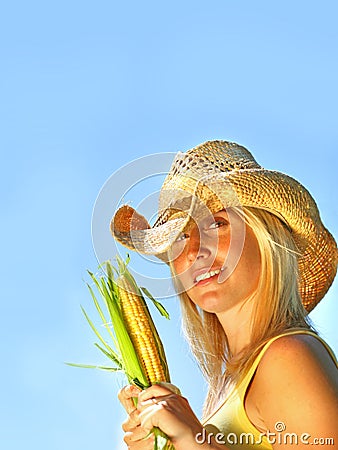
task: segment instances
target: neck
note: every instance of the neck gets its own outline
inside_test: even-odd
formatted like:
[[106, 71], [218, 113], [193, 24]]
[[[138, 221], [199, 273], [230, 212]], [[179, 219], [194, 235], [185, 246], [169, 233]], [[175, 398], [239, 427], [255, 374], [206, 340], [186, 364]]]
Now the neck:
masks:
[[235, 305], [230, 309], [221, 313], [217, 313], [217, 316], [227, 337], [230, 353], [234, 356], [241, 352], [250, 342], [251, 338], [251, 320], [252, 316], [253, 302], [245, 302], [239, 305]]

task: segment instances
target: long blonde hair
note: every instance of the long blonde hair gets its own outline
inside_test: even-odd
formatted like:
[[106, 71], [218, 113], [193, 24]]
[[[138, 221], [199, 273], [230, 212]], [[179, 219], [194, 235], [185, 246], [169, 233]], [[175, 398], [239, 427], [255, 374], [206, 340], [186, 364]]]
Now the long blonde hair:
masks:
[[250, 344], [239, 355], [231, 356], [226, 335], [216, 315], [202, 310], [193, 303], [185, 292], [179, 294], [181, 302], [183, 330], [195, 357], [209, 386], [203, 412], [204, 417], [210, 414], [216, 406], [223, 398], [228, 388], [240, 382], [247, 372], [260, 349], [270, 338], [279, 334], [288, 329], [294, 328], [313, 329], [305, 309], [302, 304], [298, 287], [298, 272], [297, 249], [290, 231], [285, 223], [276, 216], [264, 210], [256, 208], [233, 208], [233, 210], [242, 216], [246, 223], [253, 231], [257, 240], [261, 257], [261, 271], [257, 288], [249, 300], [254, 301], [254, 309], [252, 319], [252, 331]]

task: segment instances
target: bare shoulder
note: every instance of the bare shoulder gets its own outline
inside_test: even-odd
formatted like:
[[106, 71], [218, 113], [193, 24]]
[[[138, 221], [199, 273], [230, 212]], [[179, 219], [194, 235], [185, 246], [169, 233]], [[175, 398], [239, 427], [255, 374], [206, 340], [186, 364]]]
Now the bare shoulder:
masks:
[[320, 433], [331, 433], [335, 430], [338, 419], [338, 370], [335, 362], [322, 342], [314, 336], [304, 334], [282, 336], [271, 344], [260, 361], [249, 392], [250, 398], [263, 422], [266, 428], [271, 429], [277, 421], [282, 420], [288, 424], [288, 429], [296, 431], [313, 429]]
[[338, 383], [338, 372], [336, 363], [322, 342], [314, 336], [309, 334], [299, 334], [295, 335], [289, 335], [283, 336], [275, 340], [269, 347], [265, 353], [259, 365], [258, 372], [264, 379], [267, 375], [271, 380], [271, 376], [279, 378], [286, 373], [290, 374], [287, 378], [293, 375], [296, 376], [310, 378], [310, 374], [317, 377], [321, 373], [326, 374], [326, 377], [333, 377], [334, 382]]

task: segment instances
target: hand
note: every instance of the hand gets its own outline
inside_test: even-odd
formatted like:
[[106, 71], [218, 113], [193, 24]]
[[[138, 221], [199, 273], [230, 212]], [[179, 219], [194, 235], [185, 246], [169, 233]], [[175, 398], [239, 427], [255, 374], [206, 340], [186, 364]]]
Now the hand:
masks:
[[[178, 394], [178, 389], [174, 386], [168, 383], [160, 383], [152, 386], [146, 390], [142, 391], [134, 386], [127, 386], [120, 391], [119, 398], [129, 415], [122, 427], [125, 432], [124, 439], [129, 449], [136, 450], [153, 450], [154, 441], [152, 432], [149, 436], [149, 434], [154, 427], [158, 427], [168, 435], [177, 450], [191, 448], [201, 449], [200, 445], [196, 443], [195, 438], [196, 434], [202, 430], [202, 426], [190, 407], [189, 403], [185, 398]], [[137, 396], [137, 409], [132, 398]]]
[[[128, 414], [126, 421], [122, 424], [122, 428], [125, 433], [124, 440], [128, 447], [128, 449], [137, 450], [153, 450], [154, 446], [154, 437], [152, 433], [151, 435], [140, 427], [139, 412], [136, 407], [138, 396], [142, 390], [133, 385], [127, 385], [119, 392], [118, 397]], [[147, 434], [150, 437], [147, 439]]]

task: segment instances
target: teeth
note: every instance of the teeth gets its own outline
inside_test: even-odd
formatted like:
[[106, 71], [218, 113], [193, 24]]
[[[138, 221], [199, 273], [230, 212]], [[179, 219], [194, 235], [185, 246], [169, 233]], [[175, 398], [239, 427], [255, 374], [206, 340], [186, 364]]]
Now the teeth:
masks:
[[207, 272], [197, 276], [195, 281], [198, 282], [202, 280], [208, 279], [209, 278], [220, 273], [222, 271], [220, 270], [213, 270], [209, 272]]

